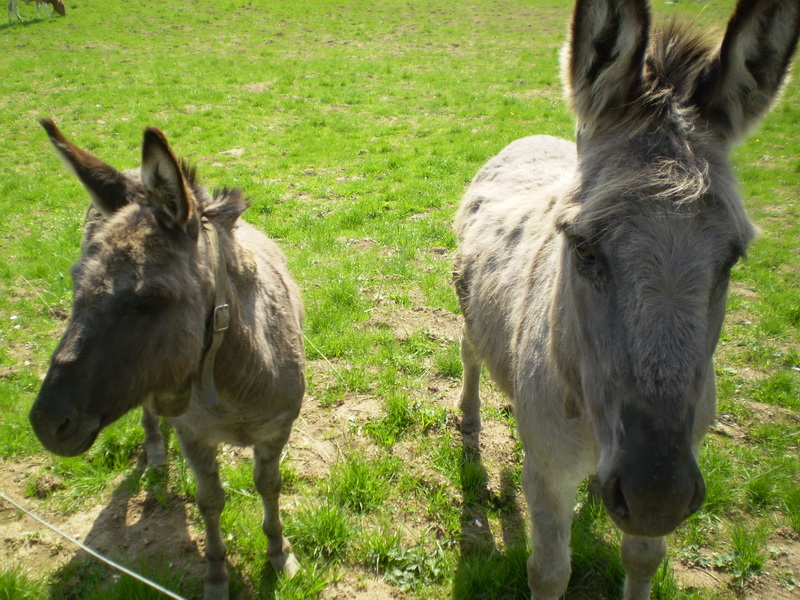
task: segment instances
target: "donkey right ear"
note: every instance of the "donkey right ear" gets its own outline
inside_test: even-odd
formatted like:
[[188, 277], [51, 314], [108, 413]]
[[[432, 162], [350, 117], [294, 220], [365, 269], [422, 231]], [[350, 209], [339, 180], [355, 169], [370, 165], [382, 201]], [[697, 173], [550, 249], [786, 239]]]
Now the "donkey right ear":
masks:
[[155, 192], [161, 203], [160, 207], [174, 224], [194, 235], [199, 225], [195, 209], [196, 203], [184, 177], [179, 164], [172, 151], [164, 134], [157, 127], [148, 127], [145, 131], [143, 140], [141, 173], [144, 186], [151, 192]]
[[567, 94], [578, 119], [579, 132], [590, 135], [595, 128], [602, 127], [601, 116], [613, 123], [616, 112], [624, 109], [640, 90], [645, 52], [649, 38], [650, 16], [646, 0], [576, 0], [562, 67]]
[[51, 142], [65, 166], [75, 174], [89, 193], [95, 206], [105, 215], [109, 215], [129, 203], [127, 192], [128, 178], [123, 174], [86, 151], [81, 149], [66, 139], [51, 119], [41, 119], [40, 123], [48, 134]]

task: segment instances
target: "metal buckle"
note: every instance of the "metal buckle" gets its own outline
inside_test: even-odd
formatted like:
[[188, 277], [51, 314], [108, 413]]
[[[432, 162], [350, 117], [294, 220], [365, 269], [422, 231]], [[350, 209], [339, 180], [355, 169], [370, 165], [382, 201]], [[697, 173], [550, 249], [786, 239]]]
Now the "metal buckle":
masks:
[[221, 332], [227, 330], [229, 326], [230, 319], [229, 304], [223, 304], [215, 307], [213, 314], [213, 332]]

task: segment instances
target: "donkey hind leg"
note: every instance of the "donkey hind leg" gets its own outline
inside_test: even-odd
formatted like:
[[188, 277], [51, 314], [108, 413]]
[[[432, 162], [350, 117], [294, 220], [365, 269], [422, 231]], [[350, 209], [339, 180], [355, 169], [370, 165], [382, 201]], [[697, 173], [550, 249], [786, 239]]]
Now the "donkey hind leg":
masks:
[[621, 553], [623, 566], [626, 574], [624, 590], [624, 600], [649, 600], [652, 578], [666, 555], [666, 545], [664, 537], [655, 538], [634, 536], [623, 534]]
[[463, 378], [460, 399], [460, 407], [462, 414], [461, 431], [465, 434], [478, 434], [482, 428], [480, 412], [480, 381], [482, 361], [478, 357], [477, 353], [471, 340], [465, 322], [461, 345], [461, 359], [463, 367]]
[[160, 417], [155, 414], [146, 407], [143, 407], [141, 421], [145, 434], [145, 447], [148, 467], [152, 469], [165, 466], [167, 461], [165, 444], [163, 436], [160, 430]]
[[279, 499], [282, 483], [280, 468], [280, 458], [286, 439], [266, 442], [255, 445], [254, 450], [254, 479], [255, 485], [262, 499], [263, 513], [262, 529], [268, 540], [267, 556], [274, 569], [288, 577], [293, 577], [299, 569], [299, 565], [294, 555], [291, 551], [291, 545], [283, 535], [283, 526], [280, 516]]
[[225, 494], [220, 480], [218, 463], [216, 459], [217, 447], [187, 435], [185, 431], [178, 430], [178, 435], [181, 445], [182, 453], [192, 469], [196, 483], [196, 501], [205, 525], [205, 551], [207, 562], [207, 569], [204, 586], [204, 600], [227, 600], [229, 596], [229, 576], [225, 565], [226, 549], [220, 530], [220, 517], [225, 504]]
[[538, 472], [530, 455], [526, 455], [523, 464], [523, 485], [532, 521], [532, 551], [527, 563], [528, 579], [532, 595], [530, 600], [557, 600], [565, 593], [571, 573], [569, 543], [571, 525], [576, 494], [579, 481], [571, 482], [567, 476], [547, 477]]

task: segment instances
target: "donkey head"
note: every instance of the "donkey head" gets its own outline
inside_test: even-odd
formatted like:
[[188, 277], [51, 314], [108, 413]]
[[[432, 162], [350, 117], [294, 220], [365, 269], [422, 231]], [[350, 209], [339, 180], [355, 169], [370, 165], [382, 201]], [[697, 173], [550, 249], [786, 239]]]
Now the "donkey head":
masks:
[[198, 200], [205, 192], [193, 183], [193, 171], [181, 169], [162, 133], [153, 127], [145, 130], [140, 175], [122, 173], [69, 142], [49, 119], [41, 121], [62, 161], [75, 173], [92, 198], [84, 235], [82, 255], [73, 267], [74, 297], [71, 317], [29, 416], [35, 432], [47, 449], [59, 455], [76, 455], [88, 449], [102, 428], [143, 402], [153, 402], [168, 415], [184, 411], [203, 352], [206, 322], [213, 299], [212, 275], [204, 259], [205, 246], [200, 235], [201, 218]]
[[628, 534], [648, 536], [665, 535], [699, 507], [706, 491], [696, 460], [699, 443], [714, 415], [713, 355], [723, 320], [730, 269], [743, 254], [754, 233], [737, 192], [728, 161], [729, 148], [766, 111], [781, 86], [800, 31], [800, 4], [795, 0], [741, 0], [719, 48], [677, 23], [658, 31], [651, 30], [647, 0], [577, 0], [564, 65], [567, 92], [578, 119], [578, 180], [558, 219], [563, 243], [564, 303], [573, 307], [554, 326], [561, 333], [562, 379], [574, 386], [569, 395], [582, 398], [599, 448], [598, 476], [605, 504], [615, 522]]
[[63, 17], [66, 13], [65, 6], [62, 0], [47, 0], [54, 8], [57, 13]]

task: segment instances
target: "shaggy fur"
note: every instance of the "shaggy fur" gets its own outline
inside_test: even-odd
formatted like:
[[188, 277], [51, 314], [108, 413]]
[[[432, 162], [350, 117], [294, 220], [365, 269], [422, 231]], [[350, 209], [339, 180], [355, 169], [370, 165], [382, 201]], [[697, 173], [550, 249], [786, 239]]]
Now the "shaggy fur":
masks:
[[[208, 566], [205, 588], [206, 599], [228, 598], [228, 577], [219, 520], [225, 501], [215, 458], [219, 443], [254, 446], [254, 479], [264, 504], [263, 532], [268, 536], [268, 556], [275, 567], [291, 574], [298, 568], [282, 531], [278, 502], [281, 485], [279, 459], [301, 405], [305, 387], [301, 303], [298, 289], [289, 276], [284, 256], [271, 240], [238, 218], [248, 205], [239, 191], [223, 189], [211, 195], [197, 182], [194, 168], [177, 163], [162, 133], [152, 127], [145, 132], [141, 171], [121, 173], [68, 141], [49, 120], [42, 122], [61, 158], [83, 183], [92, 198], [85, 225], [81, 257], [73, 267], [74, 303], [70, 320], [30, 414], [32, 427], [46, 448], [59, 455], [77, 455], [89, 449], [102, 428], [136, 407], [142, 406], [148, 464], [162, 466], [167, 458], [156, 412], [170, 417], [197, 482], [197, 502], [205, 523]], [[201, 363], [211, 336], [209, 323], [215, 300], [216, 269], [225, 269], [231, 321], [217, 353], [214, 376], [220, 402], [209, 405], [199, 393]], [[218, 264], [208, 229], [216, 229], [225, 264]]]
[[467, 191], [454, 221], [459, 243], [454, 285], [464, 314], [462, 428], [468, 440], [481, 429], [479, 383], [482, 362], [512, 402], [524, 450], [523, 483], [533, 523], [528, 575], [533, 600], [555, 600], [565, 592], [570, 574], [568, 540], [576, 489], [583, 479], [596, 474], [604, 504], [623, 533], [622, 560], [626, 573], [625, 600], [646, 600], [652, 576], [665, 554], [664, 536], [701, 505], [705, 486], [696, 461], [700, 442], [715, 414], [713, 354], [723, 321], [730, 267], [743, 255], [755, 232], [746, 214], [728, 160], [730, 148], [766, 111], [782, 85], [800, 30], [800, 4], [795, 0], [741, 0], [719, 47], [705, 34], [676, 22], [651, 30], [647, 0], [577, 0], [563, 63], [567, 94], [577, 117], [577, 144], [546, 136], [527, 137], [510, 144], [480, 170]]

